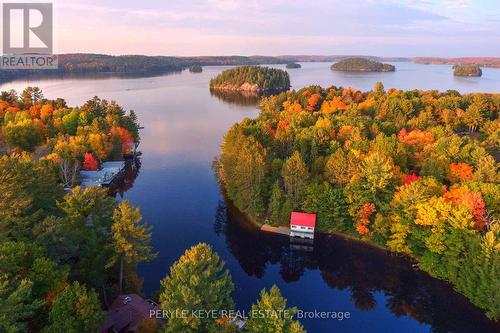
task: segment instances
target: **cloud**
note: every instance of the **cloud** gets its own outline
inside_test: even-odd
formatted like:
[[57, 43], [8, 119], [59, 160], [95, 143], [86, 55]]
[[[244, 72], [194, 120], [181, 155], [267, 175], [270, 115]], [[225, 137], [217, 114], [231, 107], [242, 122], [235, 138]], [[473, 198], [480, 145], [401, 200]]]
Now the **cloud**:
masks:
[[374, 54], [401, 52], [401, 45], [413, 44], [413, 48], [404, 52], [418, 54], [439, 42], [443, 45], [455, 43], [449, 50], [459, 46], [458, 37], [468, 40], [481, 40], [488, 44], [475, 49], [480, 50], [488, 49], [489, 54], [499, 54], [500, 45], [496, 36], [500, 35], [499, 18], [495, 11], [495, 0], [485, 0], [481, 7], [468, 0], [390, 0], [364, 1], [358, 0], [276, 1], [252, 0], [195, 0], [178, 2], [154, 0], [139, 2], [131, 0], [122, 0], [119, 5], [111, 0], [90, 1], [59, 0], [56, 4], [61, 30], [59, 47], [67, 53], [76, 48], [85, 53], [86, 48], [98, 52], [187, 55], [202, 54], [253, 54], [257, 53], [274, 54], [285, 53], [302, 48], [299, 53], [326, 53], [320, 50], [353, 50], [362, 49]]

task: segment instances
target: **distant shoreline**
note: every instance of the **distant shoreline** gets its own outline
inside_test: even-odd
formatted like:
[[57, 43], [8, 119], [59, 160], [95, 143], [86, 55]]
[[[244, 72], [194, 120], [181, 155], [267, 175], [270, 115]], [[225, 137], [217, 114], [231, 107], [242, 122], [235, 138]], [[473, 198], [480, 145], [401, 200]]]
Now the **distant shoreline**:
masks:
[[[8, 70], [0, 69], [0, 82], [8, 82], [18, 79], [36, 77], [44, 77], [74, 75], [76, 76], [92, 74], [131, 74], [148, 76], [160, 73], [176, 72], [184, 70], [194, 65], [203, 66], [229, 66], [252, 65], [285, 65], [291, 62], [338, 62], [354, 56], [346, 55], [292, 55], [270, 56], [205, 56], [183, 57], [157, 56], [129, 55], [115, 56], [100, 54], [73, 53], [75, 54], [62, 54], [58, 55], [59, 68], [54, 70]], [[385, 62], [412, 62], [418, 64], [444, 64], [448, 65], [467, 64], [475, 64], [481, 67], [500, 68], [500, 57], [473, 57], [451, 58], [429, 57], [392, 57], [356, 56], [374, 61]]]

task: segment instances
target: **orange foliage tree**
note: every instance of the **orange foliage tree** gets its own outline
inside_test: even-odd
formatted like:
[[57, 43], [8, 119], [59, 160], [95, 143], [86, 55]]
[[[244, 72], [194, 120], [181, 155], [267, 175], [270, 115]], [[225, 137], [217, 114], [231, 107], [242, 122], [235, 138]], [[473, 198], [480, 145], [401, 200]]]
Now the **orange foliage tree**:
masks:
[[341, 97], [337, 96], [336, 96], [330, 101], [326, 101], [322, 103], [322, 107], [321, 108], [322, 112], [326, 113], [327, 114], [338, 111], [339, 110], [345, 110], [348, 106], [342, 101]]
[[450, 173], [448, 177], [448, 180], [453, 183], [470, 181], [472, 179], [473, 175], [473, 167], [466, 163], [465, 163], [459, 162], [461, 163], [450, 163], [449, 167], [450, 171]]
[[475, 222], [475, 228], [478, 230], [483, 230], [485, 226], [486, 221], [485, 214], [486, 216], [485, 203], [480, 192], [472, 192], [465, 187], [457, 187], [451, 189], [443, 195], [445, 201], [449, 202], [455, 206], [465, 206], [472, 214], [473, 218]]
[[404, 128], [399, 132], [398, 137], [399, 141], [416, 147], [422, 150], [426, 146], [431, 144], [435, 142], [433, 135], [428, 131], [424, 131], [417, 129], [413, 130], [409, 132]]
[[316, 94], [312, 94], [308, 99], [308, 107], [307, 105], [306, 109], [311, 112], [317, 111], [320, 104], [319, 102], [320, 102], [321, 95], [317, 93]]
[[132, 145], [134, 141], [133, 137], [128, 130], [122, 127], [113, 127], [110, 132], [111, 135], [119, 137], [122, 147], [122, 153], [130, 153], [132, 149]]
[[357, 215], [358, 219], [356, 223], [356, 229], [360, 235], [365, 235], [369, 234], [369, 231], [368, 226], [370, 222], [370, 218], [372, 214], [376, 211], [375, 206], [373, 203], [365, 203], [359, 210], [356, 215]]

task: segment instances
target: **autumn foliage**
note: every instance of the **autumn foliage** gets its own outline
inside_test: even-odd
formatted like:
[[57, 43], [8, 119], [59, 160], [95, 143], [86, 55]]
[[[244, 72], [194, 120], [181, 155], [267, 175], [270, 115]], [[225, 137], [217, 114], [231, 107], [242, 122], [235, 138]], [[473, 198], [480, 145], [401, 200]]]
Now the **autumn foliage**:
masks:
[[450, 169], [450, 173], [448, 179], [453, 183], [470, 181], [472, 179], [473, 175], [473, 167], [466, 163], [461, 162], [459, 163], [450, 163], [449, 168]]
[[455, 206], [465, 206], [472, 214], [473, 218], [475, 222], [475, 228], [478, 230], [484, 230], [486, 220], [485, 216], [486, 212], [485, 207], [485, 203], [482, 197], [481, 193], [476, 192], [472, 192], [465, 187], [456, 187], [458, 188], [453, 188], [444, 194], [445, 201], [449, 202]]
[[112, 136], [116, 136], [119, 137], [122, 147], [122, 152], [125, 153], [130, 153], [132, 149], [132, 145], [134, 141], [133, 137], [132, 136], [128, 130], [122, 127], [113, 127], [110, 132]]
[[91, 153], [85, 153], [82, 168], [84, 170], [91, 171], [95, 171], [99, 170], [98, 163], [97, 161]]
[[362, 235], [366, 235], [370, 232], [368, 228], [368, 226], [370, 223], [370, 218], [375, 211], [376, 211], [375, 206], [373, 203], [366, 203], [361, 207], [357, 214], [358, 219], [356, 223], [356, 229], [358, 233]]
[[421, 177], [417, 175], [414, 173], [410, 174], [407, 174], [403, 175], [403, 177], [402, 181], [403, 185], [408, 185], [416, 181], [421, 178]]
[[317, 110], [319, 105], [318, 103], [321, 97], [321, 95], [316, 93], [317, 94], [312, 94], [308, 99], [308, 104], [306, 108], [308, 111], [312, 112]]
[[399, 141], [422, 149], [424, 147], [431, 144], [435, 141], [432, 135], [429, 131], [424, 131], [417, 129], [413, 130], [409, 132], [404, 128], [399, 132], [398, 137]]

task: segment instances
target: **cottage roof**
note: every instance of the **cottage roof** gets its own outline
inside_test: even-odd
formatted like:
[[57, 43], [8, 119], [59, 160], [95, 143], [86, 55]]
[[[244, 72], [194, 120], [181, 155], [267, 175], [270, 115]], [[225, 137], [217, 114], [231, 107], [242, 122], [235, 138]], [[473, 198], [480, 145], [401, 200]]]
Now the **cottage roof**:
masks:
[[306, 227], [310, 227], [314, 228], [316, 223], [316, 214], [297, 212], [292, 212], [291, 215], [290, 225], [301, 226]]

